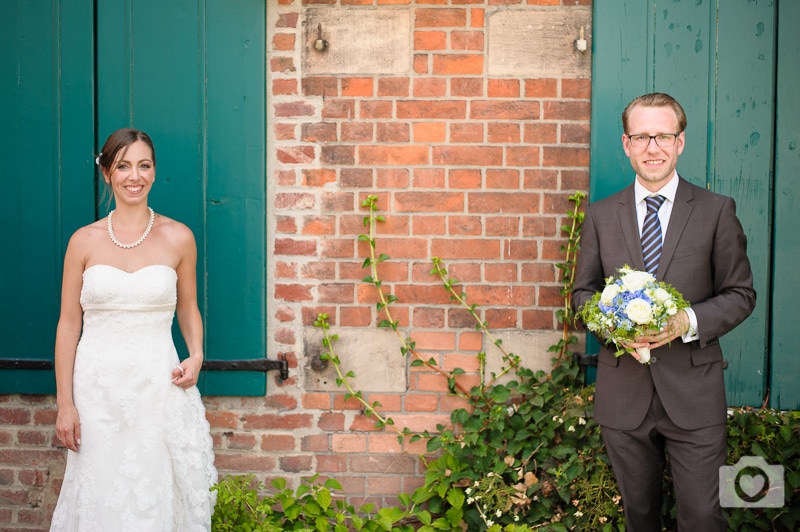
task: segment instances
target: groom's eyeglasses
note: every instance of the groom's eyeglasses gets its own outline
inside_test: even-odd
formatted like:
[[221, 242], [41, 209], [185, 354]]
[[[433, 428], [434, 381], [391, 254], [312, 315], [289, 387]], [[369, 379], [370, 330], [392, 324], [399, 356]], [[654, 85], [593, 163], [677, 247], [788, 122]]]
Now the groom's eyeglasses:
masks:
[[650, 143], [651, 139], [655, 140], [656, 144], [660, 147], [670, 147], [674, 145], [679, 134], [663, 134], [653, 135], [636, 134], [627, 136], [631, 145], [636, 148], [642, 148], [647, 147]]

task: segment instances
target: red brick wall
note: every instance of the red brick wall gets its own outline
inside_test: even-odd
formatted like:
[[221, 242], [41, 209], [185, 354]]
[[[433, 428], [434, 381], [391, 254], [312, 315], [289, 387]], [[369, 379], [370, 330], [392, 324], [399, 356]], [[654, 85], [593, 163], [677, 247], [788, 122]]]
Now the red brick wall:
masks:
[[[388, 0], [316, 1], [271, 0], [268, 7], [268, 124], [269, 357], [287, 356], [292, 377], [283, 383], [270, 373], [267, 396], [258, 398], [205, 397], [221, 474], [255, 473], [262, 479], [309, 476], [316, 472], [337, 478], [354, 503], [392, 504], [398, 492], [410, 492], [422, 483], [421, 442], [400, 444], [392, 431], [376, 430], [353, 399], [345, 401], [343, 392], [306, 391], [303, 376], [311, 371], [305, 345], [317, 312], [328, 312], [335, 333], [376, 327], [375, 288], [361, 283], [367, 247], [356, 239], [363, 232], [361, 200], [375, 194], [386, 221], [378, 229], [377, 248], [392, 258], [379, 269], [386, 290], [400, 298], [392, 313], [425, 357], [434, 357], [444, 369], [465, 368], [464, 385], [475, 384], [476, 356], [484, 347], [466, 311], [452, 305], [437, 279], [430, 275], [432, 256], [443, 258], [451, 274], [466, 285], [470, 302], [480, 304], [481, 317], [494, 329], [525, 331], [533, 335], [558, 329], [555, 313], [561, 302], [555, 264], [562, 259], [560, 226], [566, 222], [569, 194], [588, 188], [590, 79], [553, 76], [541, 78], [487, 76], [487, 15], [502, 5], [522, 9], [585, 9], [590, 0], [488, 1], [419, 2]], [[303, 9], [313, 4], [372, 6], [376, 9], [412, 8], [413, 71], [408, 76], [304, 76], [302, 71]], [[63, 474], [65, 452], [54, 444], [54, 397], [0, 396], [0, 530], [46, 530]], [[434, 371], [410, 368], [407, 393], [366, 393], [367, 401], [379, 401], [398, 426], [424, 430], [444, 421], [462, 401], [446, 395], [446, 381]]]

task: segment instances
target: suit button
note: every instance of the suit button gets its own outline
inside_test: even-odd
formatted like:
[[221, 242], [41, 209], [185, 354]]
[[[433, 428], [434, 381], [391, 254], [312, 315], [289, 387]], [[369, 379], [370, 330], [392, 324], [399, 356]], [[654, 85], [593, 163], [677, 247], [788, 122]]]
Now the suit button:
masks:
[[652, 363], [650, 364], [655, 364], [657, 361], [657, 357], [653, 356], [651, 356], [650, 362]]

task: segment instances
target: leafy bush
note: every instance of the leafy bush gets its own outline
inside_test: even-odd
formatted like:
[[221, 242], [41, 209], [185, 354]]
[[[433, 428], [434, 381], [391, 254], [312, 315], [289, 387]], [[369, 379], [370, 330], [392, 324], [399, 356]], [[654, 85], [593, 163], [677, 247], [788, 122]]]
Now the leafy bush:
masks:
[[769, 409], [758, 410], [748, 409], [735, 409], [729, 416], [727, 428], [728, 465], [734, 465], [744, 456], [761, 456], [768, 464], [781, 465], [784, 471], [784, 506], [777, 508], [726, 508], [730, 529], [745, 532], [753, 531], [780, 530], [795, 531], [800, 529], [800, 412], [796, 411], [783, 412]]
[[402, 510], [393, 508], [383, 508], [375, 514], [372, 505], [365, 505], [357, 510], [342, 499], [334, 500], [334, 490], [341, 490], [340, 484], [335, 479], [328, 479], [322, 484], [315, 483], [317, 476], [301, 483], [295, 491], [287, 487], [285, 479], [272, 480], [273, 493], [266, 493], [266, 485], [255, 481], [254, 475], [226, 477], [212, 489], [218, 492], [216, 507], [212, 519], [212, 530], [222, 532], [267, 532], [289, 530], [346, 532], [352, 530], [377, 531], [381, 530], [412, 531], [412, 527], [398, 523], [408, 514]]
[[522, 369], [517, 371], [519, 380], [493, 386], [470, 398], [470, 408], [456, 410], [451, 415], [452, 427], [439, 426], [437, 434], [428, 435], [427, 451], [440, 453], [438, 458], [428, 463], [425, 484], [415, 492], [413, 499], [416, 503], [426, 502], [433, 512], [447, 511], [448, 500], [466, 498], [464, 520], [471, 530], [485, 530], [495, 524], [504, 525], [522, 523], [535, 526], [540, 530], [624, 530], [620, 498], [608, 460], [604, 452], [598, 425], [592, 419], [592, 386], [585, 387], [575, 364], [561, 363], [549, 374]]
[[[333, 496], [340, 486], [333, 478], [315, 485], [316, 476], [290, 491], [283, 479], [273, 480], [271, 495], [263, 483], [256, 483], [253, 476], [226, 476], [214, 489], [219, 492], [211, 529], [217, 531], [268, 532], [284, 530], [452, 531], [473, 530], [524, 532], [535, 530], [625, 530], [616, 484], [599, 435], [599, 427], [590, 420], [592, 387], [582, 387], [574, 393], [581, 380], [574, 367], [561, 365], [548, 377], [540, 373], [525, 403], [507, 393], [526, 386], [514, 383], [491, 388], [495, 399], [505, 398], [506, 411], [484, 411], [476, 416], [453, 412], [463, 430], [446, 429], [429, 439], [429, 449], [437, 449], [440, 455], [429, 463], [424, 485], [412, 495], [401, 494], [401, 508], [382, 508], [376, 512], [370, 504], [356, 509]], [[782, 465], [785, 471], [785, 506], [778, 508], [727, 508], [730, 531], [791, 531], [800, 529], [800, 412], [780, 412], [772, 410], [735, 409], [728, 419], [728, 464], [734, 465], [744, 456], [762, 456], [768, 463]], [[664, 529], [675, 530], [675, 502], [668, 470], [665, 478]]]

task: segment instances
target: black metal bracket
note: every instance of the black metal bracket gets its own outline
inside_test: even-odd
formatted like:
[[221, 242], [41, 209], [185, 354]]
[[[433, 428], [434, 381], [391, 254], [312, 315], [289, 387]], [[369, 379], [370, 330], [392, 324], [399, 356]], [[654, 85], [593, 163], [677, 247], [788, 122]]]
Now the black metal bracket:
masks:
[[281, 379], [285, 380], [289, 378], [288, 363], [285, 359], [281, 359], [275, 360], [263, 358], [257, 359], [231, 360], [205, 360], [202, 366], [203, 370], [218, 371], [255, 371], [266, 372], [276, 370], [280, 372]]
[[[263, 358], [258, 359], [230, 360], [205, 360], [202, 366], [203, 370], [216, 371], [253, 371], [266, 372], [276, 370], [280, 372], [281, 379], [285, 380], [289, 378], [288, 363], [285, 359], [274, 360]], [[0, 370], [51, 370], [55, 367], [53, 361], [49, 360], [25, 359], [0, 359]]]
[[0, 359], [0, 370], [50, 370], [54, 369], [54, 364], [52, 360], [22, 359]]

